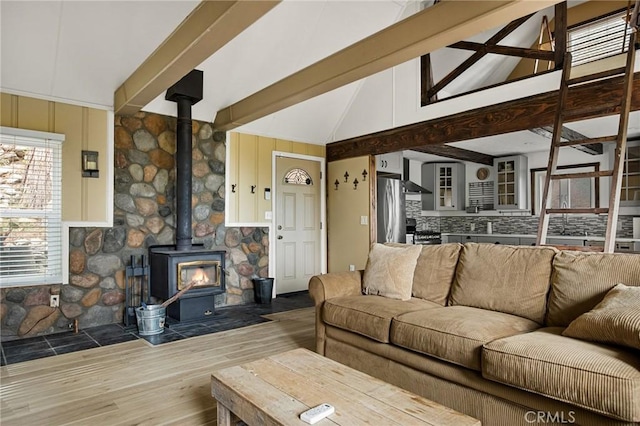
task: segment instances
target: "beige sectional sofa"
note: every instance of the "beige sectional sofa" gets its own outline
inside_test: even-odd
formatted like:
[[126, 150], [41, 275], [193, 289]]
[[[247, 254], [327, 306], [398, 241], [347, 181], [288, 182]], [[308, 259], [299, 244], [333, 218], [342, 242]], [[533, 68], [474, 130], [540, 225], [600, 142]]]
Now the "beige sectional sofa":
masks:
[[[484, 425], [576, 424], [589, 425], [640, 425], [640, 255], [569, 252], [547, 247], [510, 246], [468, 243], [424, 246], [374, 245], [365, 271], [326, 274], [313, 277], [308, 285], [315, 303], [317, 351], [321, 354], [481, 420]], [[409, 279], [409, 293], [402, 286]]]

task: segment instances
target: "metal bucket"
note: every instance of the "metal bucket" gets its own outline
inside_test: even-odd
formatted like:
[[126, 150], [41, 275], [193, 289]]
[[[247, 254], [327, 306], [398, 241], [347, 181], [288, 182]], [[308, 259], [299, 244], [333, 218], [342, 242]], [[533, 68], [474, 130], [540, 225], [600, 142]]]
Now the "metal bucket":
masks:
[[153, 335], [162, 333], [164, 329], [166, 312], [166, 308], [161, 305], [148, 305], [145, 307], [139, 307], [135, 309], [138, 329], [141, 336]]

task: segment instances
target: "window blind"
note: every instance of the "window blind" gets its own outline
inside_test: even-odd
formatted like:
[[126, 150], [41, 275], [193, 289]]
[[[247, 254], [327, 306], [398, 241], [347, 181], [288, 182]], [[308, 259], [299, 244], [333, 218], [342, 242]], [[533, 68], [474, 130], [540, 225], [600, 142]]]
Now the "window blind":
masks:
[[62, 228], [61, 215], [62, 203], [61, 172], [62, 160], [61, 156], [62, 138], [29, 136], [24, 135], [30, 133], [37, 134], [41, 132], [29, 132], [21, 131], [11, 134], [12, 129], [2, 128], [0, 132], [0, 287], [62, 283]]
[[618, 54], [627, 52], [631, 30], [626, 21], [626, 11], [568, 30], [567, 50], [572, 53], [572, 65], [574, 66], [601, 59]]

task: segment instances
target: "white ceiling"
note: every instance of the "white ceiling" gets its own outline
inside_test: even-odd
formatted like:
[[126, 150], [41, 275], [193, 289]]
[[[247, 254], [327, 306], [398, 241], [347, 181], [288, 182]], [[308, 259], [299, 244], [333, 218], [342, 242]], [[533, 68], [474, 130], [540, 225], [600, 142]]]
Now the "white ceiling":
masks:
[[[0, 0], [0, 91], [108, 109], [113, 109], [113, 93], [192, 10], [199, 1], [16, 1]], [[412, 0], [285, 0], [253, 25], [196, 68], [204, 70], [204, 99], [193, 107], [193, 118], [212, 122], [217, 111], [341, 49], [378, 31], [419, 10], [419, 2]], [[268, 136], [322, 144], [330, 142], [363, 84], [361, 80], [246, 125], [251, 132]], [[503, 81], [517, 63], [513, 58], [487, 55], [444, 91], [454, 94]], [[497, 155], [548, 149], [549, 140], [529, 132], [519, 133], [456, 143], [460, 147]], [[431, 55], [436, 80], [444, 76], [472, 53], [443, 48]], [[538, 35], [540, 18], [531, 20], [505, 39], [504, 44], [515, 46], [530, 46]], [[614, 133], [616, 120], [612, 117], [598, 121], [572, 124], [570, 127], [589, 136]], [[164, 92], [143, 109], [175, 116], [175, 103], [164, 101]], [[474, 37], [473, 41], [483, 42], [499, 29], [494, 29]], [[631, 125], [640, 135], [640, 122], [636, 115]], [[552, 17], [553, 9], [540, 12]]]

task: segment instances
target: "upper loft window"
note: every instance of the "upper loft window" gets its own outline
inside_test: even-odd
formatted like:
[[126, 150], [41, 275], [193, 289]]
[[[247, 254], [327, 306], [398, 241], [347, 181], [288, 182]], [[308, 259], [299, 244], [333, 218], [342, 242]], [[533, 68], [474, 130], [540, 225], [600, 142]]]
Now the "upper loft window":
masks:
[[62, 277], [61, 184], [62, 146], [63, 136], [48, 133], [27, 131], [2, 127], [0, 131], [0, 287], [62, 283]]
[[568, 30], [567, 46], [568, 50], [572, 55], [572, 65], [574, 66], [594, 61], [626, 52], [629, 46], [629, 37], [631, 33], [631, 29], [627, 22], [627, 12], [623, 11], [587, 23], [581, 24]]
[[295, 168], [286, 173], [284, 178], [284, 182], [289, 184], [306, 185], [313, 185], [313, 182], [308, 172], [299, 168]]

